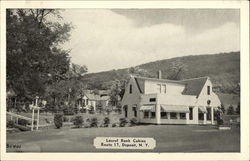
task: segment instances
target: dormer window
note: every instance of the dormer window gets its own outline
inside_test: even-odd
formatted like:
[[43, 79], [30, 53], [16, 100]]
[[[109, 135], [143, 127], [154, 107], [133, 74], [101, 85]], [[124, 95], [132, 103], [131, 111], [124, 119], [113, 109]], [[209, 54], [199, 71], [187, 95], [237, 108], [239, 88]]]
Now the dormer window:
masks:
[[157, 93], [166, 93], [166, 84], [157, 84]]
[[132, 84], [130, 84], [129, 88], [129, 92], [131, 95], [132, 91]]
[[210, 86], [207, 86], [207, 95], [210, 95]]

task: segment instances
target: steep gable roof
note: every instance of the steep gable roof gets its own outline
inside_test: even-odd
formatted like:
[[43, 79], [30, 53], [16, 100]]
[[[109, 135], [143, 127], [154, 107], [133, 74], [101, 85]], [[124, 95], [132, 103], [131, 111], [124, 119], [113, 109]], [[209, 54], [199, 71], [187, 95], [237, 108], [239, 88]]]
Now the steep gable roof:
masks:
[[208, 78], [209, 77], [204, 77], [189, 79], [177, 81], [173, 80], [161, 79], [154, 78], [140, 77], [134, 77], [136, 83], [138, 88], [141, 93], [145, 93], [145, 81], [150, 81], [162, 83], [172, 83], [181, 85], [185, 85], [184, 91], [181, 93], [184, 95], [194, 95], [198, 97], [200, 93]]
[[184, 95], [196, 95], [198, 97], [206, 82], [208, 78], [209, 77], [200, 77], [202, 78], [197, 78], [184, 80], [178, 81], [180, 82], [178, 83], [185, 84], [185, 88], [183, 92], [181, 93]]

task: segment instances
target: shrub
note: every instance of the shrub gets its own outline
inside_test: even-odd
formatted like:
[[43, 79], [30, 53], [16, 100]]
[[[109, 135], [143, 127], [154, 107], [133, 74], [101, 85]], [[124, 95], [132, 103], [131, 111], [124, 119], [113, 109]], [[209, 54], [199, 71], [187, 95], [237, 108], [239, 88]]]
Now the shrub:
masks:
[[90, 128], [91, 127], [90, 124], [90, 119], [88, 117], [84, 122], [84, 127], [86, 128]]
[[63, 118], [63, 122], [69, 122], [70, 120], [70, 118], [65, 116]]
[[234, 107], [231, 105], [230, 105], [227, 111], [227, 114], [230, 115], [234, 114]]
[[23, 126], [27, 126], [29, 123], [29, 121], [22, 119], [18, 119], [18, 124]]
[[75, 113], [74, 109], [69, 107], [65, 108], [63, 110], [64, 115], [74, 115]]
[[86, 109], [85, 108], [81, 108], [83, 109], [80, 109], [81, 114], [82, 113], [86, 113]]
[[89, 110], [89, 114], [94, 114], [95, 113], [94, 108], [92, 105]]
[[129, 122], [125, 119], [127, 118], [120, 118], [120, 122], [119, 123], [120, 127], [125, 127], [125, 125]]
[[110, 119], [107, 117], [105, 117], [103, 121], [104, 127], [108, 127], [108, 126], [110, 123]]
[[113, 122], [112, 127], [116, 127], [117, 126], [115, 122], [114, 124]]
[[13, 120], [9, 120], [8, 122], [7, 120], [6, 127], [9, 128], [14, 128], [14, 121]]
[[131, 126], [139, 125], [138, 124], [138, 122], [137, 118], [132, 118], [130, 121]]
[[236, 113], [239, 114], [240, 114], [240, 103], [239, 101], [236, 109]]
[[81, 116], [75, 116], [75, 118], [73, 120], [73, 124], [78, 128], [82, 127], [83, 123], [83, 117]]
[[61, 128], [63, 124], [63, 115], [58, 113], [54, 115], [54, 123], [56, 127], [57, 128]]
[[91, 118], [90, 122], [90, 126], [93, 127], [97, 127], [98, 123], [98, 122], [97, 118], [93, 117], [95, 118]]

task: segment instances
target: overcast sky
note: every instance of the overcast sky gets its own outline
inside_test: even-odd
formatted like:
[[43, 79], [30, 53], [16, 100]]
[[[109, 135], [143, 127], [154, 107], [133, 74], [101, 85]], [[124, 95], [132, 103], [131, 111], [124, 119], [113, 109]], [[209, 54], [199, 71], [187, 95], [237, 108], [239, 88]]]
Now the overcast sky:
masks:
[[159, 60], [188, 55], [213, 54], [222, 52], [239, 51], [240, 47], [239, 40], [239, 10], [229, 9], [194, 9], [190, 10], [176, 9], [120, 9], [113, 10], [99, 9], [68, 9], [61, 13], [66, 22], [72, 22], [74, 27], [70, 41], [64, 45], [64, 48], [72, 50], [70, 55], [72, 62], [87, 66], [90, 72], [97, 72], [134, 66], [144, 63]]

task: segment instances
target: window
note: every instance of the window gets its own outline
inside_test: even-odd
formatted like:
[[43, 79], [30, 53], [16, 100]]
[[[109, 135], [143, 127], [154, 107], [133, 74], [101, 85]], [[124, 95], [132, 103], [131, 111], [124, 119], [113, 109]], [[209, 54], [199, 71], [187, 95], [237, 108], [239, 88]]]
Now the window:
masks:
[[124, 117], [127, 117], [128, 113], [127, 111], [128, 109], [128, 105], [124, 105], [123, 107], [124, 113]]
[[204, 113], [199, 113], [198, 118], [200, 120], [204, 120]]
[[155, 112], [151, 112], [151, 118], [155, 118]]
[[134, 117], [137, 117], [137, 105], [133, 105]]
[[166, 93], [166, 84], [163, 84], [162, 87], [162, 92], [161, 90], [162, 93]]
[[131, 95], [132, 91], [132, 84], [130, 84], [129, 88], [129, 92]]
[[156, 98], [150, 98], [149, 101], [151, 102], [155, 102], [156, 100]]
[[127, 112], [128, 114], [127, 110], [123, 111], [125, 112], [125, 118], [127, 118]]
[[189, 109], [189, 120], [193, 120], [193, 108], [191, 106]]
[[210, 95], [210, 86], [207, 86], [207, 94]]
[[144, 111], [144, 118], [149, 118], [149, 111]]
[[173, 119], [177, 119], [177, 113], [170, 113], [170, 118]]
[[161, 119], [167, 119], [168, 117], [167, 116], [167, 112], [161, 112]]
[[161, 84], [157, 84], [157, 93], [161, 93]]
[[186, 113], [180, 113], [180, 119], [186, 119]]

